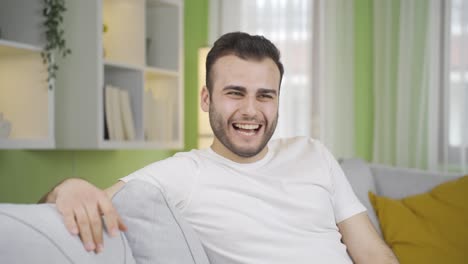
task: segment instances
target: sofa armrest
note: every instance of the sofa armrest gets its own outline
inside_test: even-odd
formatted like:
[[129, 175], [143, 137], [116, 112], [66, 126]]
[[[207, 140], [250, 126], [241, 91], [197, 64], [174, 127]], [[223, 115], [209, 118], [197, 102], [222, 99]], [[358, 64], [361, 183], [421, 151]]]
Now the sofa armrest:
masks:
[[126, 235], [133, 253], [135, 260], [140, 264], [164, 263], [185, 264], [208, 264], [209, 260], [199, 239], [198, 236], [191, 226], [186, 222], [176, 208], [169, 203], [161, 190], [157, 187], [140, 180], [136, 179], [129, 182], [113, 196], [113, 202], [115, 206], [128, 228]]
[[104, 237], [104, 252], [97, 254], [85, 250], [79, 237], [71, 235], [64, 225], [62, 217], [53, 204], [0, 204], [0, 263], [35, 263], [39, 264], [62, 263], [87, 263], [92, 264], [103, 263], [112, 263], [133, 264], [135, 263], [125, 237], [123, 234], [114, 238], [109, 237], [105, 232]]

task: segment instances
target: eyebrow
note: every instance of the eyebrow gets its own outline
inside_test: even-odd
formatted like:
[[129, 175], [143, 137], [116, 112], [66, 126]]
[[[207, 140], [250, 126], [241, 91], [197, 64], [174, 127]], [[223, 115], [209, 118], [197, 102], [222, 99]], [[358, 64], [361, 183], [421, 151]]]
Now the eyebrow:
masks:
[[[230, 90], [235, 90], [240, 92], [244, 92], [244, 94], [247, 90], [246, 88], [242, 86], [233, 85], [229, 85], [225, 87], [224, 86], [223, 91]], [[273, 89], [261, 88], [259, 90], [258, 88], [257, 94], [270, 94], [277, 95], [277, 91]]]
[[234, 90], [242, 92], [246, 92], [246, 88], [241, 86], [233, 85], [229, 85], [225, 87], [224, 86], [223, 91], [230, 90]]
[[264, 94], [270, 94], [277, 95], [277, 91], [273, 89], [261, 88], [259, 89], [258, 89], [257, 93]]

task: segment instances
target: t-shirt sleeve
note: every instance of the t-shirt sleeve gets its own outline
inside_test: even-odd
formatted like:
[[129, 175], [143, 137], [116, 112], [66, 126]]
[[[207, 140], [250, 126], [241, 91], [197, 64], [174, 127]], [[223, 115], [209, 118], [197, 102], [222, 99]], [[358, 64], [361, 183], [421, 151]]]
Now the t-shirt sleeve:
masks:
[[187, 157], [181, 156], [174, 156], [169, 158], [156, 162], [134, 172], [127, 176], [120, 179], [121, 181], [126, 182], [136, 179], [144, 181], [159, 188], [171, 204], [180, 210], [183, 210], [188, 203], [193, 189], [195, 186], [197, 174], [197, 167], [195, 161]]
[[340, 166], [332, 154], [328, 150], [325, 146], [322, 145], [323, 153], [326, 163], [330, 172], [332, 184], [332, 201], [334, 209], [335, 218], [336, 224], [359, 213], [366, 211], [366, 209], [359, 200], [355, 194], [348, 180]]

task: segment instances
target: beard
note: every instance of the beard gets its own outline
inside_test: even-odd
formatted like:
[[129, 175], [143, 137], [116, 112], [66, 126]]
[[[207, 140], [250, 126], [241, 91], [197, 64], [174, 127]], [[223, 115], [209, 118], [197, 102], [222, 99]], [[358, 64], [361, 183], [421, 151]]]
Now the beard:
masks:
[[[276, 128], [278, 120], [278, 112], [272, 121], [271, 125], [267, 121], [262, 125], [261, 129], [265, 129], [263, 134], [259, 146], [251, 146], [247, 148], [238, 146], [229, 138], [227, 134], [228, 126], [232, 126], [232, 120], [225, 120], [216, 110], [212, 102], [209, 107], [209, 117], [210, 125], [217, 139], [228, 149], [235, 154], [242, 157], [247, 158], [253, 157], [262, 151], [268, 143], [272, 136]], [[237, 121], [249, 121], [256, 120], [255, 118], [245, 118]]]

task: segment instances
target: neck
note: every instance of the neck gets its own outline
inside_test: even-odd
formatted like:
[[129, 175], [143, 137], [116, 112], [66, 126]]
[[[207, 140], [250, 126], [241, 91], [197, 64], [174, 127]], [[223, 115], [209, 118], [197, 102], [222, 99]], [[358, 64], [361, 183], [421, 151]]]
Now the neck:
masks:
[[249, 157], [244, 157], [237, 154], [233, 152], [229, 149], [225, 147], [222, 143], [215, 138], [211, 146], [212, 150], [218, 154], [232, 161], [239, 163], [252, 163], [257, 161], [260, 160], [265, 157], [268, 151], [268, 147], [263, 148], [260, 152], [253, 156]]

